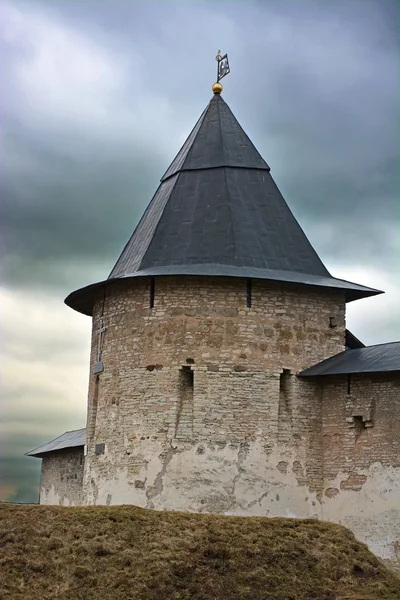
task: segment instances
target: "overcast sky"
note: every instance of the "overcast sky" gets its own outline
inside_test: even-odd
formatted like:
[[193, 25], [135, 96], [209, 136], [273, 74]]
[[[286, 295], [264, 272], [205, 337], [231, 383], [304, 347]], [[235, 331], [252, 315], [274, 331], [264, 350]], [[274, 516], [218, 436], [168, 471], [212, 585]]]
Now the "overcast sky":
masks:
[[394, 0], [284, 0], [184, 2], [120, 0], [31, 0], [25, 3], [13, 0], [1, 3], [2, 98], [1, 103], [2, 168], [1, 187], [2, 278], [0, 292], [3, 342], [1, 346], [2, 394], [0, 433], [0, 498], [33, 501], [37, 498], [39, 459], [24, 458], [23, 453], [69, 430], [85, 426], [89, 350], [90, 320], [63, 305], [66, 294], [80, 286], [106, 278], [162, 176], [210, 98], [216, 70], [216, 50], [229, 53], [231, 73], [224, 81], [224, 99], [270, 166], [274, 178], [316, 250], [332, 275], [386, 291], [384, 295], [349, 304], [348, 326], [364, 343], [373, 344], [399, 339], [400, 237], [397, 233], [399, 222], [399, 4]]

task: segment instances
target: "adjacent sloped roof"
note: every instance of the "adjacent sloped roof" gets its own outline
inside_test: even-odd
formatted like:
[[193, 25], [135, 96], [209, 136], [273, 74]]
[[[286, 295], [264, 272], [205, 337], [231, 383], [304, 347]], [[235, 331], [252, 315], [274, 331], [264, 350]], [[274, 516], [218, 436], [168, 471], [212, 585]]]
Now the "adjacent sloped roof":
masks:
[[357, 338], [347, 329], [346, 328], [345, 337], [345, 344], [346, 348], [351, 349], [363, 348], [366, 346]]
[[84, 446], [86, 442], [86, 428], [82, 428], [82, 429], [66, 432], [53, 440], [27, 453], [26, 456], [40, 457], [44, 454], [68, 448]]
[[307, 369], [298, 374], [302, 377], [311, 377], [341, 374], [364, 373], [370, 373], [400, 371], [400, 341], [396, 342], [364, 347], [355, 349], [346, 350]]
[[[111, 272], [107, 282], [101, 282], [100, 286], [108, 285], [117, 279], [162, 275], [205, 275], [270, 279], [345, 290], [348, 301], [379, 293], [379, 291], [331, 277], [294, 217], [271, 176], [269, 167], [242, 129], [228, 106], [219, 94], [215, 94], [176, 157], [162, 178], [160, 185]], [[90, 315], [99, 286], [92, 285], [70, 294], [65, 301], [70, 307]]]

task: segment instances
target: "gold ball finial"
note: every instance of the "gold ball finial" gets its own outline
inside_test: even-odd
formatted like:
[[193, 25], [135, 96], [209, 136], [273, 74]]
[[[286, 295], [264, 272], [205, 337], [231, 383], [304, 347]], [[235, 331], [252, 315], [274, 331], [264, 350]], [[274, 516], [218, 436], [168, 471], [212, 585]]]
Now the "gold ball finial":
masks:
[[222, 84], [218, 82], [217, 82], [213, 84], [212, 89], [213, 93], [216, 94], [220, 94], [222, 92], [223, 88]]

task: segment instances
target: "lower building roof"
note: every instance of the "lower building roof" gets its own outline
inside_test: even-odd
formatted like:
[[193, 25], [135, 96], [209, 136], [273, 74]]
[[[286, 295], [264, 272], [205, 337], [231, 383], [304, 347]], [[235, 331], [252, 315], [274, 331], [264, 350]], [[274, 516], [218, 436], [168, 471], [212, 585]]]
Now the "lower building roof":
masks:
[[68, 448], [72, 448], [84, 446], [86, 442], [86, 428], [82, 428], [82, 429], [70, 431], [64, 433], [58, 437], [51, 441], [25, 454], [27, 456], [40, 457], [47, 453], [62, 450]]
[[298, 376], [303, 377], [316, 377], [340, 374], [371, 373], [400, 371], [400, 341], [346, 350], [313, 366], [302, 371]]

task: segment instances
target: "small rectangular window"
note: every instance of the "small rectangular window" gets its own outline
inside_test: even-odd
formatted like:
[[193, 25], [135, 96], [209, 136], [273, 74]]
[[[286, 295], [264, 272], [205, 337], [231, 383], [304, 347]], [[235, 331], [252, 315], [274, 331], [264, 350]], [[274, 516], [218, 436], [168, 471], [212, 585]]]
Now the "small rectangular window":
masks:
[[360, 434], [365, 427], [365, 423], [362, 415], [355, 415], [354, 417], [353, 415], [353, 420], [356, 432], [356, 436], [360, 435]]
[[103, 443], [99, 444], [96, 444], [95, 447], [95, 454], [98, 455], [104, 454], [105, 450], [105, 444]]

